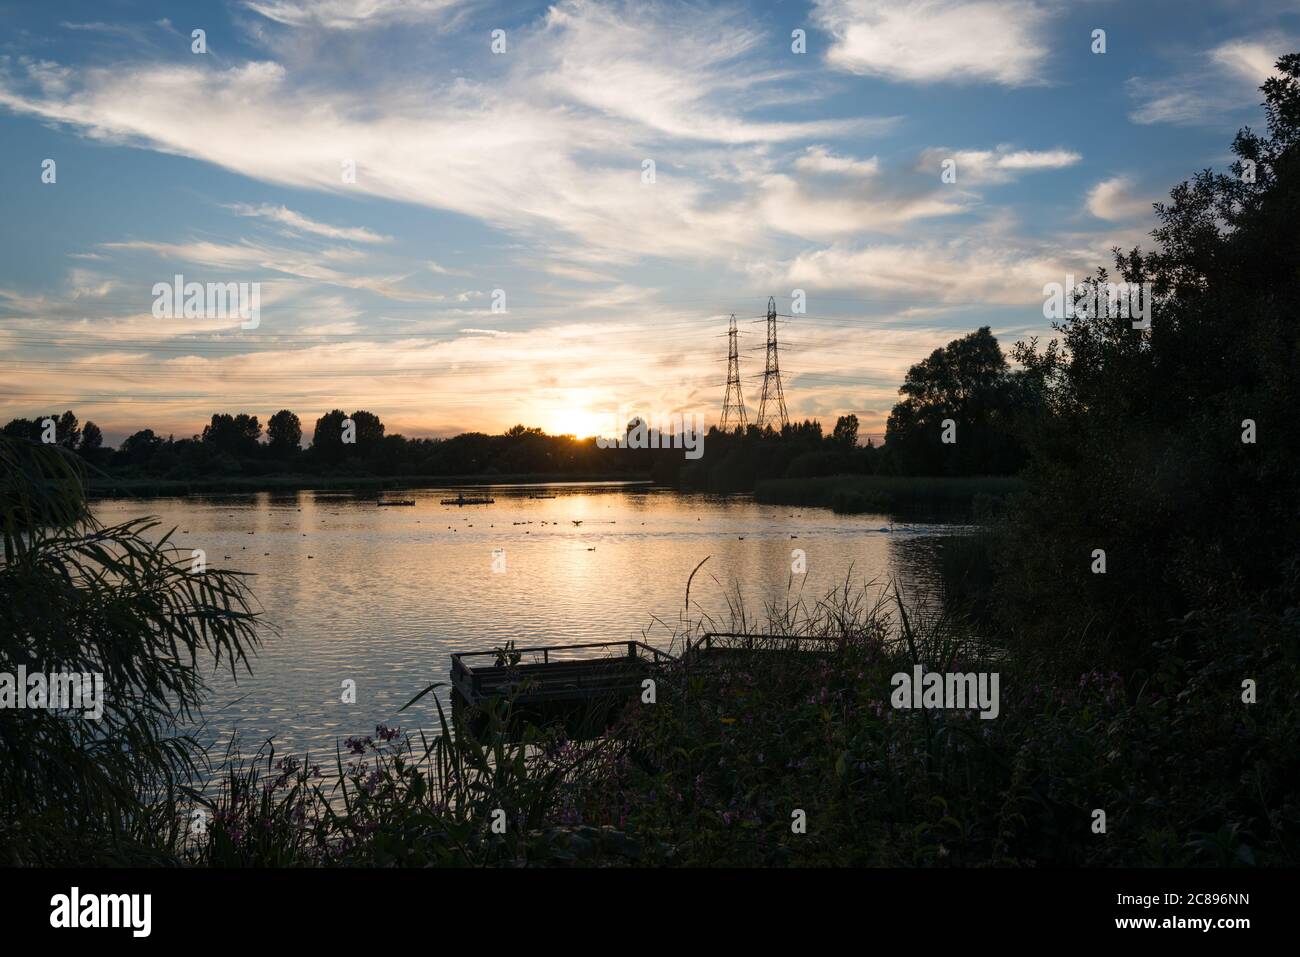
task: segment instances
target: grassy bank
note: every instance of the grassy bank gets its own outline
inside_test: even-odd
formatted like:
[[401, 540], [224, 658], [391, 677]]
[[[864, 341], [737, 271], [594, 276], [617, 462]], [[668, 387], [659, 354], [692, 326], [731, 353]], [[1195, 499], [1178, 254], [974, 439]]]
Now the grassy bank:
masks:
[[1022, 479], [1008, 476], [938, 477], [909, 477], [866, 475], [839, 475], [816, 478], [778, 479], [760, 482], [755, 489], [755, 499], [763, 503], [831, 508], [835, 512], [844, 514], [921, 512], [936, 514], [973, 514], [985, 503], [998, 502], [1023, 489]]
[[518, 474], [444, 476], [400, 476], [396, 477], [285, 475], [245, 476], [205, 479], [169, 479], [99, 476], [88, 479], [88, 492], [91, 497], [124, 496], [175, 496], [209, 493], [240, 493], [306, 490], [348, 490], [359, 491], [408, 488], [431, 488], [489, 484], [555, 484], [608, 481], [649, 481], [649, 475], [620, 473], [585, 473], [569, 475], [526, 473]]

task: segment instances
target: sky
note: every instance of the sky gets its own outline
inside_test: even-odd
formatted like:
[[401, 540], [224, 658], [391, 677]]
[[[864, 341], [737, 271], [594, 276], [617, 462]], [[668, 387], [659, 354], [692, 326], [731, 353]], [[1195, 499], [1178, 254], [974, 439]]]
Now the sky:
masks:
[[[1048, 332], [1043, 287], [1112, 263], [1112, 247], [1150, 246], [1154, 202], [1199, 168], [1226, 168], [1235, 131], [1264, 125], [1258, 89], [1279, 54], [1300, 50], [1300, 2], [828, 0], [764, 3], [499, 3], [452, 0], [235, 0], [178, 4], [98, 0], [0, 5], [0, 421], [70, 409], [100, 425], [110, 445], [141, 428], [188, 437], [215, 412], [298, 412], [306, 430], [328, 409], [369, 409], [407, 437], [503, 431], [516, 423], [594, 435], [616, 414], [721, 416], [729, 315], [738, 316], [745, 406], [755, 416], [764, 365], [764, 315], [769, 295], [788, 318], [779, 328], [784, 393], [791, 418], [833, 422], [851, 411], [878, 442], [906, 369], [946, 342], [988, 324], [1003, 345]], [[158, 314], [156, 284], [258, 283], [257, 326], [233, 316]]]

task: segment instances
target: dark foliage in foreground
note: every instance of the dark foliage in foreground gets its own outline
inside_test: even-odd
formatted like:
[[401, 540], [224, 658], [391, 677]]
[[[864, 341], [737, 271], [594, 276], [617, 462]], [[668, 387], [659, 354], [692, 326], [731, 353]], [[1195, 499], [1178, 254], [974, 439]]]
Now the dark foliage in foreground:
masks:
[[[213, 830], [176, 855], [214, 865], [595, 866], [1191, 866], [1295, 865], [1300, 859], [1300, 757], [1291, 743], [1300, 731], [1300, 671], [1293, 650], [1300, 635], [1300, 615], [1279, 618], [1253, 608], [1227, 618], [1191, 618], [1159, 649], [1156, 669], [1126, 676], [1094, 669], [1064, 683], [1040, 660], [1008, 661], [941, 615], [912, 620], [904, 605], [867, 604], [862, 593], [844, 588], [814, 604], [769, 609], [762, 627], [777, 634], [832, 638], [830, 653], [771, 650], [678, 663], [659, 675], [655, 704], [636, 703], [603, 738], [579, 743], [527, 726], [511, 735], [501, 710], [476, 737], [444, 718], [433, 743], [379, 726], [374, 737], [348, 741], [329, 779], [303, 759], [276, 760], [271, 752], [229, 767], [211, 799]], [[974, 710], [894, 710], [890, 676], [919, 662], [939, 671], [994, 670], [1001, 673], [1000, 714], [986, 721]], [[1238, 676], [1245, 673], [1268, 692], [1255, 706], [1241, 703]], [[1094, 832], [1094, 809], [1106, 811], [1106, 833]], [[802, 812], [807, 831], [795, 831], [795, 812]]]
[[[1294, 586], [1300, 551], [1300, 307], [1300, 131], [1300, 54], [1281, 58], [1278, 75], [1264, 85], [1270, 137], [1242, 130], [1232, 147], [1239, 158], [1230, 175], [1205, 171], [1173, 190], [1170, 203], [1158, 205], [1157, 251], [1116, 253], [1116, 267], [1127, 282], [1150, 282], [1156, 298], [1149, 331], [1134, 331], [1126, 318], [1076, 318], [1057, 325], [1061, 337], [1045, 346], [1022, 342], [1016, 356], [1044, 385], [1048, 413], [1034, 422], [1027, 494], [1020, 499], [997, 547], [1002, 627], [1019, 649], [1049, 642], [1072, 645], [1075, 665], [1098, 658], [1124, 665], [1149, 664], [1153, 639], [1173, 634], [1171, 623], [1196, 610], [1246, 607], [1267, 600], [1278, 615], [1300, 600]], [[1095, 549], [1105, 550], [1106, 574], [1091, 571]]]
[[48, 708], [0, 707], [0, 863], [15, 864], [130, 860], [155, 853], [179, 824], [173, 811], [203, 756], [177, 726], [192, 719], [205, 691], [198, 663], [241, 667], [257, 642], [252, 609], [241, 575], [213, 569], [194, 575], [192, 557], [150, 534], [157, 524], [144, 518], [116, 526], [100, 526], [86, 511], [78, 461], [63, 448], [0, 436], [0, 540], [0, 675], [60, 672], [103, 675], [105, 707], [99, 720]]

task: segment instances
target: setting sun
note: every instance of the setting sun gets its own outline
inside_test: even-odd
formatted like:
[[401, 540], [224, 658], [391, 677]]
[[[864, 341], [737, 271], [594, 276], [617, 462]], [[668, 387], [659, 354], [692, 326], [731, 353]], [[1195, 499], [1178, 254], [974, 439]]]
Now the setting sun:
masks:
[[606, 417], [585, 409], [569, 409], [559, 410], [543, 418], [543, 428], [548, 434], [557, 435], [570, 434], [580, 439], [600, 434]]

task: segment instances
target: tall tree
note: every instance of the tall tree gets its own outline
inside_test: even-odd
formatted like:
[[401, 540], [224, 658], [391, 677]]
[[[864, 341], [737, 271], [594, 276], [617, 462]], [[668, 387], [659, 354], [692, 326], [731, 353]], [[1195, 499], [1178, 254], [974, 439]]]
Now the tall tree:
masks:
[[23, 438], [39, 442], [41, 430], [40, 423], [34, 420], [25, 418], [15, 418], [6, 423], [1, 432], [7, 436], [14, 438]]
[[84, 455], [91, 455], [101, 448], [103, 439], [102, 432], [95, 422], [88, 420], [83, 427], [80, 445], [78, 450]]
[[887, 422], [886, 450], [896, 470], [908, 474], [970, 474], [1015, 472], [1023, 462], [1023, 454], [1013, 436], [1012, 418], [1025, 399], [1025, 384], [1012, 373], [997, 341], [987, 325], [934, 351], [930, 356], [910, 368], [899, 391], [903, 398], [893, 409]]
[[856, 447], [859, 428], [859, 421], [855, 413], [838, 417], [831, 436], [835, 442], [848, 448]]
[[80, 445], [82, 434], [78, 418], [71, 410], [67, 410], [62, 415], [55, 417], [57, 422], [56, 431], [58, 446], [70, 450], [76, 450]]
[[359, 455], [368, 456], [374, 453], [377, 449], [384, 436], [385, 427], [377, 415], [363, 410], [356, 410], [351, 417], [355, 426], [355, 450]]
[[266, 431], [270, 448], [278, 455], [283, 455], [297, 451], [301, 445], [302, 429], [299, 417], [290, 410], [284, 409], [272, 415], [268, 421]]
[[258, 440], [261, 434], [261, 427], [257, 417], [241, 413], [237, 415], [223, 414], [214, 414], [202, 434], [202, 441], [213, 446], [220, 451], [233, 455], [251, 455], [256, 452]]
[[311, 449], [314, 457], [324, 464], [335, 464], [341, 460], [347, 447], [343, 443], [345, 421], [348, 417], [344, 411], [335, 409], [319, 417], [315, 424]]
[[117, 451], [117, 456], [127, 463], [135, 465], [145, 465], [162, 444], [163, 440], [150, 429], [143, 429], [129, 436], [123, 440]]

